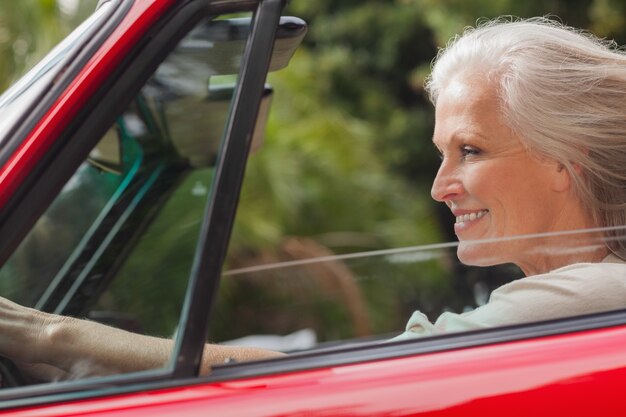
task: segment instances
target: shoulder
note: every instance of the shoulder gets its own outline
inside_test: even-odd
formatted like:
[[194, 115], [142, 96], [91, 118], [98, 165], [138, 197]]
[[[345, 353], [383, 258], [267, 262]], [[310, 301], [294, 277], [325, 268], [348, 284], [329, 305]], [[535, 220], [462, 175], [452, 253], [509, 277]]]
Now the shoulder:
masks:
[[516, 280], [497, 289], [493, 293], [507, 293], [522, 289], [538, 287], [548, 289], [553, 286], [561, 286], [574, 289], [580, 285], [596, 287], [601, 287], [611, 283], [626, 286], [626, 263], [615, 257], [617, 261], [613, 262], [585, 263], [579, 263], [566, 266], [547, 273], [527, 277]]
[[[600, 274], [608, 278], [615, 277], [625, 278], [626, 266], [626, 262], [614, 255], [608, 255], [602, 262], [592, 263], [578, 263], [566, 266], [555, 270], [549, 273], [543, 275], [548, 276], [571, 275], [577, 276], [579, 275]], [[539, 278], [542, 275], [538, 275]]]
[[458, 331], [545, 320], [626, 308], [626, 263], [616, 257], [606, 259], [600, 263], [582, 263], [574, 264], [543, 274], [518, 279], [493, 291], [487, 304], [463, 314], [443, 313], [433, 326], [422, 313], [416, 312], [410, 319], [405, 332], [399, 339], [443, 332]]
[[495, 325], [509, 324], [550, 319], [620, 309], [626, 307], [626, 263], [602, 262], [573, 264], [545, 274], [530, 276], [516, 280], [493, 291], [487, 304], [467, 314], [467, 318]]
[[578, 302], [582, 299], [589, 300], [593, 297], [599, 297], [595, 303], [611, 301], [611, 304], [620, 303], [626, 298], [626, 264], [600, 263], [576, 264], [561, 268], [545, 274], [525, 277], [504, 285], [493, 292], [491, 296], [491, 301], [496, 301], [501, 298], [533, 298], [536, 303], [547, 297], [551, 300], [559, 299], [563, 303]]
[[515, 304], [524, 301], [528, 304], [551, 309], [557, 307], [563, 312], [574, 314], [579, 314], [610, 310], [626, 307], [626, 263], [600, 262], [602, 263], [581, 263], [568, 266], [543, 274], [522, 278], [505, 285], [497, 289], [492, 293], [490, 302], [504, 301]]

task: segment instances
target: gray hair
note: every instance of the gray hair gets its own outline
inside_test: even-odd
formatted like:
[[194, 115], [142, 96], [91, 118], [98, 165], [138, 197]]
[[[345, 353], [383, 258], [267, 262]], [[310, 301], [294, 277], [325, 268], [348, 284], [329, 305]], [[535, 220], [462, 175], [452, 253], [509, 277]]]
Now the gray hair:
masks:
[[617, 256], [626, 259], [626, 143], [626, 53], [615, 44], [546, 18], [516, 19], [500, 19], [480, 23], [476, 28], [468, 28], [462, 35], [455, 38], [438, 54], [426, 84], [426, 90], [435, 105], [440, 91], [453, 76], [461, 74], [482, 74], [497, 87], [504, 119], [529, 150], [559, 162], [570, 172], [577, 194], [598, 225], [605, 227], [619, 227], [605, 233], [606, 244]]

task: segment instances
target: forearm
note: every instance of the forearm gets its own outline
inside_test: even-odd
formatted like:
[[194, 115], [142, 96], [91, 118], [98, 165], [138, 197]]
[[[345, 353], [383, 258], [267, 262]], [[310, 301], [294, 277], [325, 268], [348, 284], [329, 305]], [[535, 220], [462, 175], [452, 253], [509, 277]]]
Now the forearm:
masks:
[[105, 375], [139, 371], [163, 367], [169, 361], [173, 347], [173, 340], [137, 334], [111, 327], [95, 322], [59, 316], [51, 316], [50, 320], [46, 323], [39, 342], [40, 347], [37, 362], [54, 366], [63, 370], [69, 374], [92, 375]]
[[[172, 356], [174, 340], [137, 334], [114, 328], [94, 322], [58, 316], [54, 316], [46, 325], [42, 343], [49, 348], [40, 350], [43, 354], [41, 362], [60, 368], [70, 375], [104, 375], [139, 371], [164, 367]], [[211, 366], [231, 360], [241, 362], [282, 356], [282, 353], [256, 348], [225, 346], [206, 344], [204, 350], [200, 370], [202, 375], [210, 373]]]
[[243, 362], [255, 360], [267, 359], [284, 356], [284, 353], [270, 350], [250, 347], [226, 346], [210, 344], [206, 344], [204, 348], [200, 372], [202, 375], [206, 375], [210, 373], [212, 365], [224, 363], [231, 360], [237, 362]]
[[[137, 334], [111, 327], [95, 322], [45, 313], [22, 306], [0, 297], [0, 355], [15, 360], [27, 372], [42, 379], [77, 378], [93, 375], [105, 375], [140, 371], [164, 367], [171, 358], [174, 346], [173, 340]], [[275, 357], [283, 354], [262, 349], [212, 345], [205, 345], [201, 366], [201, 373], [205, 374], [209, 373], [212, 365], [225, 362], [228, 358], [239, 362]]]

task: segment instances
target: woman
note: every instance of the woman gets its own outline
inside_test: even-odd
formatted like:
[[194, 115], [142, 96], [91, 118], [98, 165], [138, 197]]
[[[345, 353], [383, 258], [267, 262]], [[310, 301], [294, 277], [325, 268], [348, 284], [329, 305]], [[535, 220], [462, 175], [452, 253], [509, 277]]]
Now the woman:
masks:
[[[605, 227], [626, 226], [626, 54], [593, 37], [541, 18], [515, 22], [493, 21], [469, 31], [452, 42], [437, 58], [427, 88], [436, 107], [436, 125], [433, 140], [443, 159], [432, 189], [433, 198], [446, 204], [456, 217], [455, 230], [459, 239], [458, 256], [465, 263], [473, 265], [517, 264], [528, 276], [495, 290], [488, 304], [464, 315], [445, 313], [432, 325], [421, 313], [414, 314], [401, 338], [446, 331], [457, 331], [567, 316], [626, 307], [626, 246], [623, 229], [608, 231]], [[41, 378], [81, 374], [76, 363], [89, 363], [90, 372], [102, 374], [135, 371], [163, 366], [170, 358], [172, 341], [129, 333], [87, 321], [41, 313], [0, 299], [0, 354], [18, 361], [25, 370]], [[267, 350], [206, 345], [201, 371], [208, 373], [211, 365], [231, 358], [240, 361], [281, 355]], [[564, 231], [583, 230], [587, 232], [562, 235]], [[518, 235], [530, 235], [523, 239], [506, 239]]]
[[[487, 305], [462, 315], [444, 313], [433, 326], [419, 311], [413, 314], [401, 338], [444, 331], [458, 331], [583, 314], [626, 307], [626, 240], [622, 239], [623, 231], [602, 231], [597, 228], [626, 225], [626, 54], [612, 50], [610, 45], [590, 36], [541, 18], [517, 22], [493, 21], [467, 31], [438, 56], [426, 86], [436, 110], [436, 124], [433, 140], [442, 157], [442, 163], [432, 188], [432, 197], [448, 206], [456, 218], [455, 231], [459, 239], [458, 257], [465, 264], [483, 266], [514, 262], [527, 276], [494, 290]], [[504, 241], [497, 238], [527, 234], [529, 238]], [[583, 233], [551, 233], [586, 229], [595, 231]]]

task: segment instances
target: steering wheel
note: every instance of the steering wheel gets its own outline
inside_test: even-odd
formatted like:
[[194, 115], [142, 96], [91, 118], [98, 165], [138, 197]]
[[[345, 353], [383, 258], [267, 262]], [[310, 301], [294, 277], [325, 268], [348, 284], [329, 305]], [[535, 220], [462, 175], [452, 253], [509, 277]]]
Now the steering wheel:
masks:
[[23, 375], [23, 374], [13, 361], [4, 357], [0, 357], [0, 387], [4, 388], [21, 386], [28, 385], [33, 382]]

